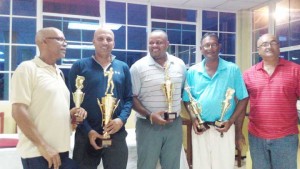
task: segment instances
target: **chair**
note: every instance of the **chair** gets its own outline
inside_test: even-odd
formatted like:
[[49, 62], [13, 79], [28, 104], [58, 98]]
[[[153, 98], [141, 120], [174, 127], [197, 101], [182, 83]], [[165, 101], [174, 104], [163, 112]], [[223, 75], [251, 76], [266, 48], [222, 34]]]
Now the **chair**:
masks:
[[187, 145], [186, 152], [188, 164], [190, 169], [192, 169], [192, 142], [191, 135], [192, 123], [190, 119], [188, 119], [182, 118], [182, 125], [185, 125], [187, 128]]
[[4, 112], [0, 112], [0, 133], [4, 133]]

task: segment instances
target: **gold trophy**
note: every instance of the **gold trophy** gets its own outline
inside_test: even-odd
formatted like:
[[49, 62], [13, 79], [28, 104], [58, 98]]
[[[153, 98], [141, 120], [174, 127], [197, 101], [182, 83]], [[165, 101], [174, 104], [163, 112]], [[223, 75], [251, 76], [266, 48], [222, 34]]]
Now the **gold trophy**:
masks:
[[230, 103], [231, 98], [232, 100], [233, 95], [235, 92], [235, 90], [231, 88], [228, 88], [226, 92], [224, 101], [222, 102], [221, 115], [219, 120], [215, 121], [215, 126], [221, 128], [225, 127], [224, 126], [223, 123], [223, 119], [225, 114], [229, 108], [231, 104]]
[[167, 112], [164, 113], [164, 119], [167, 120], [172, 120], [176, 119], [177, 115], [177, 113], [176, 112], [172, 112], [172, 105], [173, 97], [174, 85], [171, 80], [169, 76], [168, 70], [170, 66], [168, 63], [165, 63], [164, 70], [165, 68], [165, 81], [163, 85], [162, 84], [162, 89], [166, 97], [167, 105], [168, 103], [168, 108]]
[[190, 88], [186, 82], [186, 84], [185, 90], [188, 94], [188, 96], [190, 100], [190, 104], [188, 106], [188, 110], [192, 113], [194, 114], [197, 119], [198, 124], [197, 125], [197, 130], [198, 132], [202, 132], [210, 128], [206, 123], [202, 120], [201, 115], [202, 110], [201, 107], [193, 97], [190, 91]]
[[[73, 94], [72, 92], [73, 98], [73, 100], [76, 108], [80, 108], [81, 103], [83, 102], [85, 93], [83, 93], [81, 89], [83, 89], [83, 83], [85, 79], [85, 77], [77, 75], [75, 82], [76, 90]], [[78, 120], [79, 121], [80, 121], [79, 118], [81, 118], [76, 115], [78, 114], [74, 114], [73, 116], [72, 114], [72, 125], [76, 125]]]
[[[98, 98], [97, 101], [99, 106], [102, 114], [102, 127], [103, 127], [108, 124], [111, 119], [114, 112], [119, 104], [119, 102], [120, 100], [117, 101], [117, 99], [113, 97], [113, 92], [114, 86], [113, 77], [114, 71], [113, 73], [113, 68], [110, 68], [109, 71], [104, 71], [104, 76], [107, 76], [108, 78], [106, 92], [105, 91], [105, 96], [101, 98], [101, 102]], [[112, 145], [112, 141], [109, 134], [106, 131], [103, 135], [103, 139], [97, 141], [98, 146], [103, 147], [108, 147]]]

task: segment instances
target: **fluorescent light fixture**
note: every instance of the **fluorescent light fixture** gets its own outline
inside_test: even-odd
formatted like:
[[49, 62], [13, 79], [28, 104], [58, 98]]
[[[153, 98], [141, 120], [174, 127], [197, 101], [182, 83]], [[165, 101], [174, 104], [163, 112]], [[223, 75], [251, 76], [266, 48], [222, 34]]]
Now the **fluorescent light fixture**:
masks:
[[4, 54], [1, 50], [0, 53], [0, 55], [3, 55]]
[[5, 62], [5, 59], [1, 58], [0, 57], [0, 62]]
[[95, 49], [93, 45], [68, 45], [67, 48], [72, 49], [87, 49], [94, 50]]
[[[72, 29], [89, 30], [95, 30], [99, 28], [100, 26], [100, 24], [99, 23], [85, 22], [69, 22], [68, 27], [68, 29]], [[117, 30], [123, 25], [119, 24], [107, 23], [103, 25], [113, 30]]]

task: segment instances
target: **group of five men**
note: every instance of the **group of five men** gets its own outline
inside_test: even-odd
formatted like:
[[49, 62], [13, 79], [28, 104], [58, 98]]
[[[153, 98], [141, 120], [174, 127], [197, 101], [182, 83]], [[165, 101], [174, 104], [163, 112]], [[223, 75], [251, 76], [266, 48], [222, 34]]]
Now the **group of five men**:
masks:
[[[268, 34], [261, 36], [257, 43], [259, 53], [263, 61], [254, 66], [243, 74], [235, 64], [226, 61], [219, 57], [221, 44], [217, 35], [209, 32], [202, 37], [200, 49], [206, 59], [186, 70], [184, 62], [180, 59], [167, 53], [167, 49], [169, 45], [168, 36], [164, 31], [158, 30], [151, 32], [148, 41], [148, 54], [129, 68], [127, 64], [119, 60], [111, 53], [115, 45], [114, 34], [109, 28], [101, 27], [94, 32], [93, 43], [96, 51], [93, 56], [76, 61], [72, 66], [69, 73], [69, 91], [66, 86], [61, 71], [57, 68], [56, 61], [65, 56], [67, 42], [62, 32], [55, 28], [44, 28], [37, 32], [36, 41], [40, 54], [32, 60], [24, 62], [17, 67], [12, 79], [12, 95], [11, 99], [13, 107], [12, 114], [19, 127], [19, 143], [17, 147], [20, 152], [24, 169], [64, 168], [69, 169], [96, 169], [102, 159], [104, 169], [126, 169], [128, 154], [126, 139], [127, 133], [124, 126], [133, 108], [136, 112], [137, 169], [155, 169], [159, 159], [162, 169], [179, 169], [182, 143], [181, 99], [186, 107], [191, 106], [191, 101], [196, 100], [198, 108], [202, 110], [196, 114], [188, 109], [193, 123], [192, 141], [193, 147], [193, 169], [234, 169], [235, 139], [239, 143], [243, 141], [241, 128], [245, 113], [248, 100], [250, 98], [249, 130], [250, 150], [253, 161], [253, 168], [258, 169], [270, 168], [277, 169], [295, 169], [297, 164], [296, 159], [297, 155], [298, 137], [296, 101], [299, 97], [300, 89], [300, 69], [298, 65], [280, 58], [279, 42], [275, 36]], [[103, 126], [103, 111], [98, 100], [109, 94], [118, 100], [110, 120]], [[82, 90], [85, 95], [79, 109], [73, 102], [71, 93], [76, 91], [76, 77], [81, 75], [85, 79]], [[70, 146], [70, 134], [72, 130], [70, 123], [72, 116], [77, 116], [73, 161], [67, 157]], [[112, 144], [106, 149], [98, 144], [98, 140], [104, 139], [103, 132], [111, 136]], [[171, 99], [166, 101], [166, 95], [162, 85], [170, 79]], [[170, 105], [174, 118], [166, 118], [165, 114]], [[199, 130], [200, 119], [204, 120], [205, 129]], [[221, 126], [216, 127], [216, 121], [220, 120]], [[229, 89], [233, 91], [230, 95], [226, 94]], [[111, 93], [107, 91], [110, 85]]]

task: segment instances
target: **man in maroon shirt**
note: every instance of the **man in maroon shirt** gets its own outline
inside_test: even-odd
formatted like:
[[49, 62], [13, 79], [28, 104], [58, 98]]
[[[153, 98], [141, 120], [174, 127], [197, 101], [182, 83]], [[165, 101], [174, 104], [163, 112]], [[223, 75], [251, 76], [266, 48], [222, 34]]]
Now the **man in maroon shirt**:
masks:
[[280, 53], [280, 47], [278, 39], [274, 35], [266, 34], [260, 37], [257, 42], [257, 49], [262, 61], [252, 67], [244, 73], [244, 79], [249, 94], [250, 102], [249, 124], [248, 128], [249, 132], [249, 139], [250, 151], [253, 164], [253, 169], [297, 169], [298, 134], [298, 119], [296, 105], [297, 99], [299, 99], [300, 89], [300, 66], [292, 62], [283, 59], [279, 57]]

